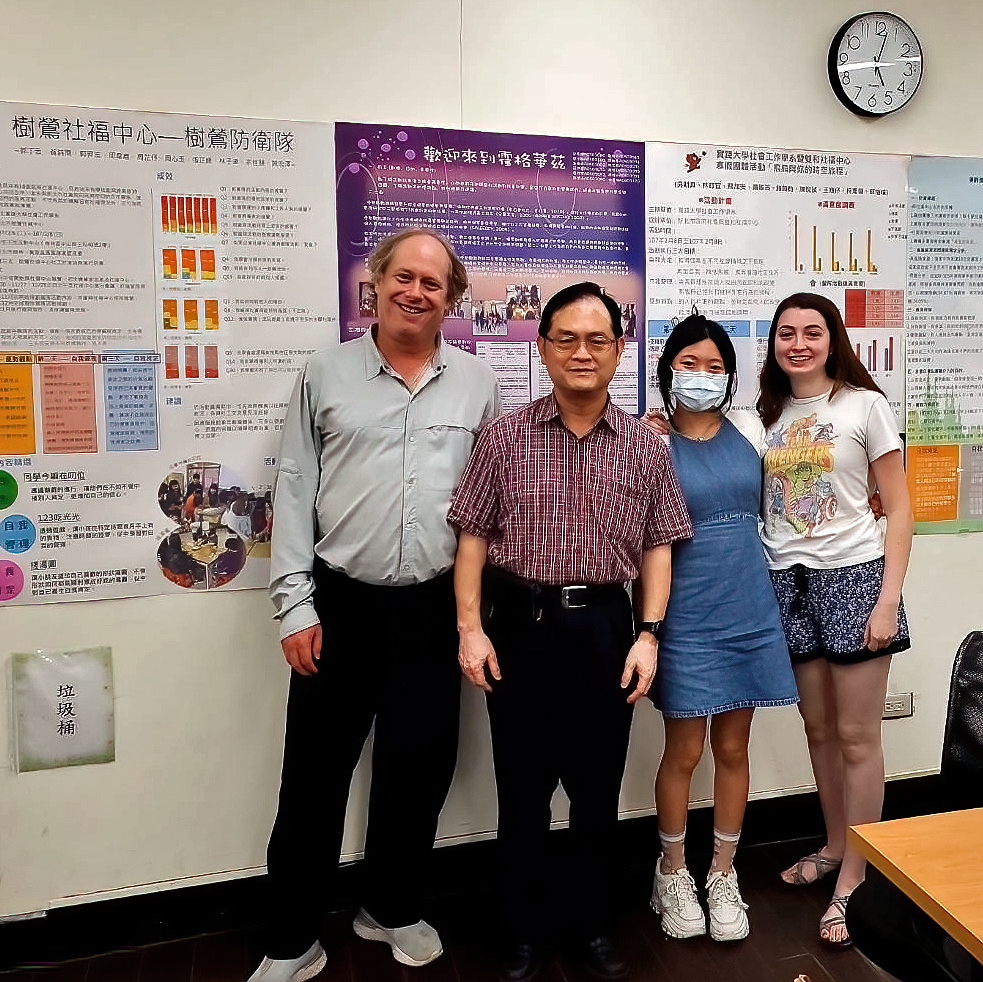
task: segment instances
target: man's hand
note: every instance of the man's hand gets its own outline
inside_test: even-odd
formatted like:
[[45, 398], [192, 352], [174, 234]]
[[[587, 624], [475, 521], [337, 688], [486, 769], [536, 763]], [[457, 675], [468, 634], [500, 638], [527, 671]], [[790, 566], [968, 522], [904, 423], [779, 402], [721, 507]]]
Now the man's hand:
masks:
[[656, 639], [646, 632], [642, 634], [629, 651], [621, 681], [621, 689], [626, 689], [630, 683], [633, 672], [638, 674], [638, 682], [636, 688], [629, 694], [627, 702], [632, 705], [647, 694], [654, 678], [656, 670], [658, 645]]
[[459, 662], [463, 672], [471, 683], [487, 692], [493, 691], [486, 675], [486, 667], [494, 679], [501, 680], [501, 674], [493, 645], [485, 633], [480, 629], [472, 629], [459, 631]]
[[864, 637], [865, 647], [872, 651], [878, 651], [885, 647], [897, 636], [899, 628], [898, 619], [899, 605], [885, 604], [878, 602], [875, 606], [865, 628]]
[[281, 640], [281, 646], [286, 660], [292, 669], [303, 675], [312, 675], [317, 673], [317, 668], [315, 663], [320, 657], [322, 642], [322, 626], [318, 624], [291, 635]]
[[885, 516], [885, 512], [880, 494], [876, 489], [867, 501], [876, 522]]
[[666, 436], [670, 431], [670, 424], [663, 410], [649, 408], [642, 417], [642, 421], [661, 436]]

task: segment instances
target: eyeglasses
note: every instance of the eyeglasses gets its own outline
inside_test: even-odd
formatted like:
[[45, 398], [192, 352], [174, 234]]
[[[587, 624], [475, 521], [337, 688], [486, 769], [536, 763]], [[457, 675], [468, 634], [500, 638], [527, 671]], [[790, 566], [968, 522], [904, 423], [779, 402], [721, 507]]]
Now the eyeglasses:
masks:
[[603, 354], [613, 345], [617, 344], [617, 339], [599, 335], [593, 335], [583, 339], [568, 335], [555, 338], [544, 336], [544, 340], [549, 341], [556, 351], [562, 353], [571, 353], [578, 350], [581, 345], [585, 345], [589, 353]]

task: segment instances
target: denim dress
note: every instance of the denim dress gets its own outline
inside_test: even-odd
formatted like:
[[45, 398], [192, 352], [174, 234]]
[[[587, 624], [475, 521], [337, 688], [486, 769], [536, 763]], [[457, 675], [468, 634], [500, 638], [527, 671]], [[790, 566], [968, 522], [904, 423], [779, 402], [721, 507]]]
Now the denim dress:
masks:
[[799, 700], [779, 613], [758, 530], [761, 495], [761, 461], [755, 449], [726, 418], [717, 433], [707, 441], [695, 441], [672, 432], [670, 439], [671, 458], [694, 526], [693, 539], [673, 543], [671, 589], [658, 652], [657, 674], [651, 693], [655, 705], [668, 717], [703, 717], [739, 708], [788, 705]]

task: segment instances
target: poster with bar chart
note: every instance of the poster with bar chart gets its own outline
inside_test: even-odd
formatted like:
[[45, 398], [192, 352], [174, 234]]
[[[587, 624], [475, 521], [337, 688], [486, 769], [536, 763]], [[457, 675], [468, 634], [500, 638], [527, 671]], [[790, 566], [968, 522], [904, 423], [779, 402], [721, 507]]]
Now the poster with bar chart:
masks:
[[750, 407], [754, 402], [773, 312], [778, 301], [792, 293], [807, 292], [828, 296], [839, 306], [856, 352], [888, 397], [902, 429], [904, 417], [906, 174], [907, 156], [701, 145], [648, 143], [646, 161], [647, 266], [646, 273], [646, 353], [647, 403], [657, 406], [662, 402], [654, 385], [655, 367], [672, 322], [696, 308], [728, 329], [737, 349], [739, 386], [735, 406]]
[[0, 131], [3, 178], [0, 188], [0, 594], [0, 606], [226, 589], [263, 588], [268, 581], [278, 430], [293, 381], [309, 353], [338, 341], [334, 263], [334, 213], [329, 172], [333, 128], [327, 124], [0, 103], [7, 118]]

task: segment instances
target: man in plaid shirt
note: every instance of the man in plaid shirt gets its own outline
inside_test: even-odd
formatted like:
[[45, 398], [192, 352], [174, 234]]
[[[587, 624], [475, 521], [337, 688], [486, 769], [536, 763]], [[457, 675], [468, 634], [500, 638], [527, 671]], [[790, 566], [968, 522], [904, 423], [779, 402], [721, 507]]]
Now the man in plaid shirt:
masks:
[[[461, 666], [470, 681], [487, 692], [498, 795], [498, 832], [503, 858], [503, 900], [509, 932], [509, 949], [501, 977], [504, 982], [527, 982], [537, 975], [553, 933], [549, 914], [557, 914], [593, 976], [611, 980], [627, 979], [628, 969], [611, 944], [607, 883], [634, 702], [646, 694], [655, 674], [659, 627], [669, 595], [671, 541], [692, 536], [690, 520], [663, 441], [652, 431], [613, 405], [607, 391], [624, 349], [620, 308], [596, 283], [579, 283], [559, 291], [543, 310], [537, 347], [554, 386], [553, 393], [489, 424], [480, 437], [453, 499], [449, 519], [460, 531], [455, 575]], [[559, 781], [568, 795], [575, 856], [565, 867], [562, 895], [569, 905], [560, 913], [549, 902], [551, 886], [546, 860], [551, 798]], [[641, 586], [640, 620], [635, 626], [627, 583], [638, 580]]]

